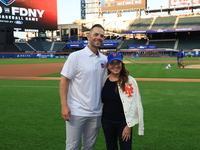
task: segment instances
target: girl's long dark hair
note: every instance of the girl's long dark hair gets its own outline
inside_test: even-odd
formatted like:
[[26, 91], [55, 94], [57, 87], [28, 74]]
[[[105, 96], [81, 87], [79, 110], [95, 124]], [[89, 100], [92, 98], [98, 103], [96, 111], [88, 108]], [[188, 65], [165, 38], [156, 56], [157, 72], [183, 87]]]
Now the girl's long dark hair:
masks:
[[[122, 62], [121, 61], [122, 65], [122, 69], [120, 73], [119, 80], [117, 82], [122, 90], [125, 91], [125, 85], [128, 81], [128, 78], [129, 72], [126, 68], [124, 63]], [[108, 75], [112, 73], [110, 72], [108, 68]], [[116, 92], [117, 90], [117, 85], [116, 87]]]

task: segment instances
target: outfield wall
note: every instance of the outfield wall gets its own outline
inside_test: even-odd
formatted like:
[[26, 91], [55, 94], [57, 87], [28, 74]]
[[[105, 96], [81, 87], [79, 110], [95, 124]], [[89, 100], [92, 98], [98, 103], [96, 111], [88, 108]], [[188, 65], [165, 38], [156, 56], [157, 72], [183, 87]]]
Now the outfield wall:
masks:
[[69, 54], [70, 53], [0, 53], [0, 59], [3, 58], [67, 58]]
[[[121, 50], [117, 52], [120, 53], [121, 53], [126, 57], [130, 57], [134, 55], [134, 56], [143, 57], [176, 57], [176, 55], [178, 52], [177, 50], [175, 53], [175, 51], [151, 50], [145, 50], [147, 51], [141, 50]], [[1, 52], [0, 55], [0, 59], [5, 58], [67, 58], [69, 56], [70, 52], [60, 53], [41, 53], [11, 53]], [[194, 56], [200, 57], [200, 51], [184, 51], [184, 56]], [[110, 52], [102, 52], [107, 55], [108, 54], [112, 52]]]
[[[144, 57], [176, 57], [176, 56], [179, 51], [180, 50], [148, 50], [150, 49], [144, 50], [140, 50], [136, 49], [134, 50], [119, 50], [118, 52], [123, 54], [125, 56], [131, 56], [135, 55], [133, 56]], [[196, 50], [192, 51], [190, 50], [188, 51], [183, 51], [184, 56], [192, 57], [194, 56], [198, 56], [199, 58], [200, 54], [200, 50]]]

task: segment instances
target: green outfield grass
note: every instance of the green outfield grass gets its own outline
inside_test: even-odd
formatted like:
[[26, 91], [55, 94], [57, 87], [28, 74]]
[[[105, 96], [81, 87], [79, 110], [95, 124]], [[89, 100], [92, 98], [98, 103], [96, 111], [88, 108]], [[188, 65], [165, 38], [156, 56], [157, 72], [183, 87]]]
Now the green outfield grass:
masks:
[[[136, 63], [132, 64], [128, 63], [130, 64], [126, 64], [127, 69], [131, 72], [129, 73], [136, 78], [196, 78], [196, 79], [200, 78], [200, 69], [185, 69], [187, 68], [181, 69], [178, 68], [176, 63], [171, 63], [171, 67], [170, 69], [166, 69], [166, 65], [167, 67], [168, 63]], [[187, 65], [191, 65], [194, 63], [191, 63]]]
[[[64, 149], [65, 145], [65, 123], [60, 114], [60, 103], [58, 89], [59, 81], [43, 81], [21, 80], [0, 80], [0, 112], [1, 116], [0, 123], [0, 137], [1, 141], [0, 148], [2, 150], [13, 150], [11, 149], [20, 150], [30, 149], [37, 150], [53, 150]], [[145, 134], [144, 136], [137, 135], [137, 125], [133, 128], [134, 132], [133, 137], [133, 149], [138, 150], [197, 150], [200, 146], [199, 140], [200, 135], [198, 134], [200, 130], [199, 109], [200, 105], [199, 96], [199, 83], [175, 82], [149, 82], [142, 81], [138, 82], [141, 92], [144, 110]], [[104, 136], [101, 128], [96, 144], [95, 150], [106, 150]]]
[[[134, 63], [126, 64], [126, 65], [131, 75], [137, 78], [199, 78], [200, 70], [200, 69], [180, 69], [178, 68], [176, 63], [170, 63], [172, 67], [170, 68], [172, 69], [165, 69], [165, 68], [168, 63], [139, 63], [139, 61], [174, 61], [177, 59], [174, 57], [155, 57], [151, 58], [145, 57], [141, 57], [143, 58], [135, 58], [134, 61], [130, 58], [124, 58], [124, 61], [131, 61]], [[0, 59], [0, 65], [4, 65], [21, 64], [28, 64], [47, 63], [63, 63], [67, 60], [65, 59]], [[60, 77], [60, 72], [56, 73], [50, 74], [46, 74], [41, 77]], [[199, 57], [186, 57], [185, 56], [184, 61], [196, 61], [200, 59]], [[200, 63], [197, 63], [187, 62], [186, 65], [199, 64], [200, 64]]]
[[[170, 63], [172, 67], [171, 69], [165, 69], [165, 68], [168, 63], [138, 63], [138, 61], [174, 61], [177, 59], [174, 57], [160, 57], [150, 58], [146, 57], [144, 58], [138, 58], [134, 59], [134, 63], [126, 64], [126, 65], [129, 70], [131, 75], [137, 78], [195, 78], [199, 78], [200, 70], [200, 69], [180, 69], [178, 68], [176, 63]], [[63, 63], [67, 60], [65, 59], [0, 59], [0, 65], [17, 64], [25, 64], [44, 63]], [[56, 73], [44, 75], [41, 77], [60, 77], [60, 72]], [[200, 59], [197, 57], [187, 57], [183, 59], [186, 61], [197, 61]], [[188, 62], [184, 64], [190, 65], [195, 64], [200, 64], [200, 63], [194, 63], [190, 62], [189, 64]], [[129, 58], [124, 58], [124, 61], [130, 61], [133, 59]]]
[[[29, 59], [26, 58], [22, 59], [0, 59], [0, 65], [13, 64], [25, 64], [42, 63], [63, 63], [67, 60], [65, 58], [61, 58], [57, 59], [53, 58], [43, 59], [36, 59], [38, 58], [33, 59], [27, 58]], [[134, 61], [176, 61], [176, 57], [138, 57], [140, 58], [135, 58]], [[200, 60], [200, 57], [184, 57], [184, 61], [195, 61]], [[131, 61], [133, 60], [129, 57], [125, 57], [124, 60], [125, 61]]]
[[46, 63], [63, 63], [67, 60], [65, 59], [60, 59], [62, 58], [58, 59], [53, 58], [43, 59], [34, 59], [28, 58], [30, 59], [23, 58], [25, 59], [0, 59], [0, 65], [4, 65], [17, 64], [31, 64]]
[[[175, 57], [137, 57], [139, 58], [135, 57], [134, 60], [135, 61], [177, 61], [177, 58]], [[183, 61], [195, 61], [200, 60], [200, 57], [185, 57], [184, 56]], [[130, 57], [124, 57], [124, 61], [132, 61], [132, 58]]]
[[[186, 79], [190, 78], [199, 79], [200, 77], [200, 69], [180, 69], [176, 66], [178, 65], [174, 63], [171, 64], [171, 69], [165, 69], [167, 63], [161, 63], [163, 64], [157, 63], [129, 63], [125, 65], [130, 72], [130, 75], [134, 76], [136, 78], [188, 78]], [[40, 77], [59, 77], [61, 76], [59, 72], [57, 73], [43, 75]], [[190, 63], [190, 65], [193, 64], [195, 63]]]
[[[41, 80], [0, 80], [0, 142], [0, 150], [56, 150], [65, 149], [65, 121], [62, 119], [60, 111], [59, 86], [59, 80], [52, 81], [50, 80], [45, 81]], [[137, 81], [140, 88], [144, 110], [145, 135], [141, 136], [137, 135], [137, 124], [133, 129], [133, 150], [198, 150], [200, 146], [199, 140], [200, 136], [199, 132], [200, 130], [199, 110], [200, 106], [199, 95], [199, 90], [200, 82], [158, 82]], [[166, 75], [179, 78], [199, 78], [199, 74], [198, 69], [178, 69], [175, 63], [171, 69], [162, 69], [166, 64], [139, 64], [135, 63], [133, 64], [127, 64], [127, 68], [130, 70], [130, 74], [134, 77], [167, 77]], [[0, 59], [0, 64], [46, 63], [64, 63], [66, 59]], [[101, 128], [100, 130], [94, 150], [106, 150], [104, 136]], [[49, 76], [61, 76], [57, 73]], [[155, 61], [158, 58], [151, 58]], [[199, 58], [191, 58], [195, 60]]]
[[[198, 79], [200, 74], [200, 69], [180, 69], [178, 68], [176, 63], [170, 63], [171, 67], [171, 69], [166, 69], [165, 67], [169, 64], [167, 63], [140, 63], [138, 62], [140, 58], [137, 59], [138, 60], [133, 61], [133, 63], [127, 63], [126, 66], [129, 71], [130, 71], [130, 75], [134, 76], [136, 78], [191, 78]], [[171, 60], [176, 58], [174, 58], [151, 58], [151, 60], [156, 61], [173, 61]], [[43, 75], [40, 77], [60, 77], [60, 72], [56, 73]], [[196, 57], [194, 58], [188, 58], [185, 60], [189, 61], [194, 60], [198, 60], [198, 58]], [[184, 64], [190, 65], [195, 64], [200, 64], [200, 63], [194, 63], [190, 62], [189, 64], [188, 62]], [[150, 58], [142, 58], [140, 59], [144, 59], [141, 61], [146, 61], [150, 60]], [[125, 58], [124, 61], [131, 61], [131, 58]], [[63, 59], [59, 61], [61, 61], [65, 62], [65, 59]], [[49, 62], [49, 61], [50, 60], [46, 61]], [[51, 62], [52, 64], [52, 61]]]

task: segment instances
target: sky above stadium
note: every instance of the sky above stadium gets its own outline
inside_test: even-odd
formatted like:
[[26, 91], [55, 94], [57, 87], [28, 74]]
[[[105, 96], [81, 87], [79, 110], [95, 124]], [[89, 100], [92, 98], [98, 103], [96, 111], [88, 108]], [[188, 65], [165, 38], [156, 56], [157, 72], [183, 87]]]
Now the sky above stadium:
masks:
[[[79, 20], [81, 19], [80, 6], [81, 0], [71, 0], [73, 1], [65, 0], [57, 0], [58, 12], [58, 24], [69, 24], [74, 22], [74, 20]], [[161, 5], [163, 9], [165, 8], [169, 8], [169, 3], [177, 5], [175, 6], [178, 7], [183, 7], [183, 5], [184, 3], [186, 7], [187, 6], [189, 5], [187, 4], [192, 2], [195, 3], [195, 2], [199, 3], [198, 0], [147, 0], [147, 9], [161, 9]], [[127, 15], [133, 15], [130, 13], [124, 13]], [[87, 16], [86, 17], [87, 19], [91, 19]], [[87, 0], [84, 1], [87, 2]], [[102, 1], [104, 0], [100, 0]], [[171, 7], [173, 7], [172, 5]]]
[[[66, 0], [57, 0], [58, 8], [58, 24], [66, 24], [73, 23], [75, 19], [76, 20], [80, 20], [81, 18], [80, 6], [81, 0], [74, 0], [70, 1]], [[163, 8], [167, 8], [168, 6], [168, 0], [148, 0], [147, 3], [147, 7], [149, 7], [151, 9], [159, 9], [161, 5]], [[84, 0], [86, 1], [88, 0]]]

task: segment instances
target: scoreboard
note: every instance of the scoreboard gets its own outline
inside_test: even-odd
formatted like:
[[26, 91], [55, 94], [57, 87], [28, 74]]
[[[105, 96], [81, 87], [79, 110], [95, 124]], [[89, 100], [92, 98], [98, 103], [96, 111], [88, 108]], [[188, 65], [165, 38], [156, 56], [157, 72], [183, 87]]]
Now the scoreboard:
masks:
[[0, 0], [0, 26], [12, 27], [12, 28], [33, 29], [57, 29], [57, 1], [55, 0]]
[[146, 7], [146, 0], [101, 0], [101, 6], [102, 12], [111, 11], [126, 10], [141, 9], [145, 9]]

